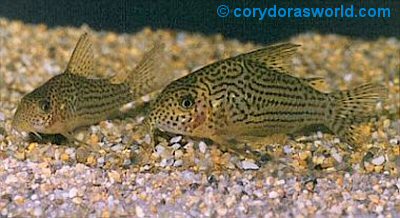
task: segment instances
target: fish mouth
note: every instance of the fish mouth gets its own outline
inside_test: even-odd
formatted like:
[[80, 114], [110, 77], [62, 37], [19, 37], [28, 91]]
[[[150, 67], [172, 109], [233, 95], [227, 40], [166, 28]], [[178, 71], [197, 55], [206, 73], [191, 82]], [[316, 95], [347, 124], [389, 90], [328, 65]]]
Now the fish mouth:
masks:
[[20, 121], [22, 120], [18, 119], [18, 116], [14, 116], [14, 117], [11, 124], [12, 129], [17, 132], [23, 135], [27, 135], [28, 133], [32, 133], [40, 139], [42, 139], [42, 137], [39, 133], [41, 132], [42, 127], [40, 126], [36, 126], [26, 122], [27, 121]]
[[42, 138], [42, 137], [39, 133], [39, 132], [32, 128], [31, 128], [27, 125], [21, 125], [17, 124], [17, 121], [13, 120], [11, 126], [12, 124], [12, 129], [16, 132], [24, 137], [25, 137], [30, 133], [32, 133], [41, 140]]
[[17, 117], [18, 116], [14, 116], [14, 117], [11, 124], [12, 129], [18, 132], [27, 132], [32, 128], [29, 128], [29, 125], [27, 125], [21, 122]]

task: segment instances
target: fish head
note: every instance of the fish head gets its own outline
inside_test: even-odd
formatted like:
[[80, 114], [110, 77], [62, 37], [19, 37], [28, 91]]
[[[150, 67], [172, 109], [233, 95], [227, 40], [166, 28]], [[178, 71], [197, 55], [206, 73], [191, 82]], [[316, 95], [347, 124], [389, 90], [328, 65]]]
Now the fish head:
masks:
[[189, 84], [179, 80], [168, 85], [158, 97], [153, 105], [147, 120], [146, 124], [151, 126], [151, 129], [157, 129], [168, 132], [185, 135], [194, 136], [195, 130], [206, 122], [207, 118], [208, 107], [205, 95], [197, 84]]
[[12, 123], [14, 129], [20, 132], [24, 131], [25, 132], [53, 134], [65, 132], [64, 127], [63, 120], [66, 103], [61, 100], [66, 96], [63, 96], [60, 85], [60, 79], [56, 76], [51, 79], [41, 86], [26, 95], [21, 99], [14, 116]]

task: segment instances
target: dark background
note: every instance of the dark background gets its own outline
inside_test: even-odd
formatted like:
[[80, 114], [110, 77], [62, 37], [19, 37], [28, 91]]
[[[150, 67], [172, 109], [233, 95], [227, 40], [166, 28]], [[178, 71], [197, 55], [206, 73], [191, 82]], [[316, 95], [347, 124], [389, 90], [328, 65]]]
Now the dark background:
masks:
[[[50, 26], [80, 26], [85, 23], [95, 30], [107, 30], [132, 33], [140, 30], [147, 25], [154, 29], [165, 28], [210, 34], [220, 33], [229, 38], [234, 38], [244, 41], [253, 41], [263, 43], [269, 43], [286, 39], [301, 32], [312, 31], [323, 33], [335, 33], [368, 39], [372, 39], [382, 36], [391, 37], [389, 36], [400, 37], [400, 18], [397, 13], [400, 7], [400, 0], [386, 1], [374, 0], [341, 1], [335, 0], [306, 0], [302, 1], [280, 0], [276, 1], [248, 0], [244, 1], [232, 0], [195, 0], [191, 1], [185, 0], [142, 0], [105, 0], [101, 1], [69, 0], [0, 0], [0, 17], [19, 20], [30, 23], [45, 23]], [[233, 7], [272, 7], [273, 3], [280, 7], [339, 7], [343, 1], [348, 6], [353, 4], [357, 7], [391, 7], [391, 18], [327, 18], [323, 19], [317, 18], [267, 18], [261, 22], [255, 18], [250, 19], [229, 17], [221, 18], [217, 16], [216, 10], [219, 5], [223, 4]]]

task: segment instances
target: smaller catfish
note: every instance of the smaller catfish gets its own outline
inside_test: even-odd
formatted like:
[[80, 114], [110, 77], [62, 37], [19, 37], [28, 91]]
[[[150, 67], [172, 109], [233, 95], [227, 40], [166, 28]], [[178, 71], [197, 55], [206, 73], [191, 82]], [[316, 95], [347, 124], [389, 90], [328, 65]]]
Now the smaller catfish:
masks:
[[327, 93], [319, 91], [316, 85], [322, 79], [318, 78], [305, 79], [293, 76], [287, 62], [297, 49], [298, 45], [288, 43], [270, 46], [213, 63], [198, 70], [169, 84], [156, 99], [151, 108], [151, 112], [144, 122], [152, 133], [156, 128], [167, 132], [201, 138], [208, 138], [231, 151], [244, 152], [237, 145], [262, 141], [264, 137], [274, 134], [290, 134], [314, 125], [323, 125], [327, 127], [336, 135], [343, 140], [353, 145], [356, 141], [353, 126], [367, 121], [375, 114], [376, 103], [386, 97], [386, 88], [379, 84], [364, 84], [352, 89]]
[[124, 74], [118, 74], [114, 77], [108, 79], [98, 78], [93, 78], [96, 73], [93, 58], [94, 57], [91, 44], [85, 32], [80, 38], [73, 52], [70, 60], [65, 71], [61, 74], [55, 76], [42, 85], [23, 97], [19, 104], [13, 119], [12, 126], [18, 131], [32, 132], [40, 138], [39, 133], [48, 134], [60, 134], [69, 139], [73, 139], [71, 132], [78, 127], [94, 124], [113, 116], [119, 113], [119, 109], [124, 105], [128, 103], [139, 99], [140, 97], [158, 90], [165, 86], [169, 81], [171, 75], [160, 76], [157, 63], [162, 46], [157, 44], [153, 49], [146, 53], [138, 65], [131, 71]]

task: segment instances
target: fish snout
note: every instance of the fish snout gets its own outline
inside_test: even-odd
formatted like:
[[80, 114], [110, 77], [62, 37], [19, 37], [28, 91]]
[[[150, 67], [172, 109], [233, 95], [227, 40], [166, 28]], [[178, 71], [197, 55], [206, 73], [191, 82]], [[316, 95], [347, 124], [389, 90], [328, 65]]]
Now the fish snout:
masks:
[[12, 121], [11, 124], [12, 129], [17, 131], [20, 132], [22, 131], [20, 124], [21, 123], [20, 118], [21, 117], [20, 114], [20, 108], [17, 108], [17, 111], [15, 113]]
[[29, 132], [32, 130], [32, 126], [30, 122], [29, 123], [29, 118], [31, 115], [32, 113], [30, 112], [32, 111], [26, 110], [30, 108], [28, 107], [24, 104], [20, 103], [14, 115], [11, 125], [12, 129], [17, 131], [18, 132]]
[[14, 117], [11, 123], [11, 128], [14, 130], [19, 131], [19, 126], [18, 128], [17, 122], [15, 118], [16, 117]]
[[11, 124], [12, 129], [18, 132], [28, 131], [28, 129], [30, 129], [28, 124], [21, 119], [21, 117], [18, 113], [16, 114], [15, 114]]

